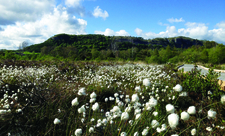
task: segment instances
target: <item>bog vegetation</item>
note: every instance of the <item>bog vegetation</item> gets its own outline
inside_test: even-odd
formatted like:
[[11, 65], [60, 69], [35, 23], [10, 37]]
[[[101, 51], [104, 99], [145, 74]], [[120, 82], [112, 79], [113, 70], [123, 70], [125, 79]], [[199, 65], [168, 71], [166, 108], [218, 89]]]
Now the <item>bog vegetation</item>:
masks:
[[207, 75], [200, 75], [200, 70], [194, 69], [189, 72], [177, 71], [176, 66], [170, 63], [165, 65], [127, 64], [111, 62], [100, 63], [96, 62], [76, 62], [34, 61], [2, 60], [0, 70], [0, 135], [63, 135], [67, 136], [74, 135], [79, 136], [83, 135], [103, 136], [118, 135], [122, 136], [161, 135], [225, 135], [225, 119], [225, 98], [224, 94], [217, 83], [217, 78], [219, 75], [211, 70]]

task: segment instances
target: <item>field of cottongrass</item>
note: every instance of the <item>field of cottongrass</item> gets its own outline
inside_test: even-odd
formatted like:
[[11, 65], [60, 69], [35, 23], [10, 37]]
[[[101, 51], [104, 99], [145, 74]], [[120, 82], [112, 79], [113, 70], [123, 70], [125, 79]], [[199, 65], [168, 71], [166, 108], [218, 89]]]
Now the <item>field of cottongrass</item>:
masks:
[[9, 61], [1, 62], [0, 73], [0, 135], [22, 135], [20, 136], [28, 135], [35, 136], [40, 135], [89, 136], [122, 136], [163, 135], [167, 136], [186, 135], [225, 135], [225, 97], [217, 85], [216, 76], [212, 74], [205, 77], [198, 75], [199, 73], [195, 71], [184, 73], [176, 70], [175, 66], [171, 64], [156, 66], [141, 64], [127, 64], [105, 63], [81, 62], [77, 63], [20, 61], [19, 62]]

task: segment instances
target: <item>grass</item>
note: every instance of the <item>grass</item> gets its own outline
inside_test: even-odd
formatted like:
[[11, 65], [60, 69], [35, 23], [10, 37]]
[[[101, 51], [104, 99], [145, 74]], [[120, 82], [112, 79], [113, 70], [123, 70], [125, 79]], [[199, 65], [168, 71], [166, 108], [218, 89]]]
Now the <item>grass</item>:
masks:
[[[0, 74], [1, 78], [0, 95], [1, 100], [0, 113], [0, 135], [6, 135], [9, 133], [12, 135], [74, 135], [77, 129], [82, 129], [82, 135], [91, 135], [95, 136], [106, 135], [134, 135], [137, 131], [140, 135], [145, 132], [149, 135], [170, 135], [174, 134], [183, 135], [191, 135], [191, 129], [196, 128], [196, 135], [222, 135], [225, 133], [224, 129], [225, 123], [224, 106], [220, 101], [220, 95], [224, 93], [219, 90], [218, 84], [214, 84], [216, 77], [212, 78], [213, 73], [207, 77], [198, 76], [198, 71], [193, 71], [185, 73], [174, 70], [175, 65], [169, 64], [162, 66], [154, 66], [142, 64], [132, 64], [105, 62], [106, 63], [94, 62], [82, 62], [76, 63], [70, 62], [66, 63], [62, 62], [44, 61], [17, 61], [13, 62], [4, 60], [1, 64]], [[175, 108], [174, 113], [178, 115], [179, 119], [176, 127], [172, 130], [167, 118], [171, 114], [166, 109], [166, 104], [172, 104]], [[196, 114], [191, 115], [187, 121], [181, 120], [181, 113], [188, 110], [190, 106], [196, 106]], [[208, 118], [208, 111], [211, 109], [216, 112], [216, 118]], [[98, 95], [93, 103], [90, 102], [90, 94], [94, 92]], [[121, 120], [121, 116], [126, 111], [130, 117], [126, 120]], [[143, 83], [143, 79], [148, 79], [152, 85], [146, 87]], [[72, 99], [78, 98], [78, 106], [72, 106]], [[179, 83], [182, 87], [182, 91], [178, 92], [174, 87]], [[95, 111], [91, 108], [95, 103], [99, 103], [99, 109]], [[84, 86], [86, 95], [79, 95], [79, 93]], [[82, 113], [78, 111], [84, 104], [86, 111]], [[60, 124], [54, 124], [55, 117], [60, 120]], [[137, 94], [139, 101], [134, 101], [134, 94]], [[153, 120], [157, 121], [158, 125], [154, 128]], [[181, 92], [186, 92], [188, 96], [181, 96]], [[213, 131], [207, 131], [206, 127], [211, 127]], [[88, 131], [92, 126], [95, 132]], [[199, 81], [205, 81], [203, 86]], [[163, 124], [165, 124], [165, 129], [161, 129]], [[141, 92], [136, 88], [140, 86]], [[208, 94], [209, 89], [213, 94]], [[139, 119], [136, 118], [140, 115]]]

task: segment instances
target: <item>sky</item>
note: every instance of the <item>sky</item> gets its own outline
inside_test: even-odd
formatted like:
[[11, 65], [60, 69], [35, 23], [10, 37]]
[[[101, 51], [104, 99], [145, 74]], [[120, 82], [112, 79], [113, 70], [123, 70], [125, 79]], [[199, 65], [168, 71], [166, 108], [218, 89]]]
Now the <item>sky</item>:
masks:
[[62, 33], [77, 35], [90, 34], [100, 34], [110, 36], [127, 36], [142, 37], [145, 39], [151, 39], [161, 37], [163, 38], [179, 36], [185, 36], [196, 39], [203, 40], [215, 41], [219, 43], [225, 44], [225, 0], [0, 0], [0, 49], [16, 50], [24, 42], [30, 43], [29, 45], [43, 42], [53, 36]]

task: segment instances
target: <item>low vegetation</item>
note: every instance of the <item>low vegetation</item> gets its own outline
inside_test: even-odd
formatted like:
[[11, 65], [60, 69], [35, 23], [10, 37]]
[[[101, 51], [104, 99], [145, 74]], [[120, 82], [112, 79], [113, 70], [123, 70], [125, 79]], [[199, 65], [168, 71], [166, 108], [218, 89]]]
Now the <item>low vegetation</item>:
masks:
[[74, 135], [78, 136], [85, 135], [102, 136], [117, 135], [126, 136], [130, 135], [134, 136], [145, 135], [225, 135], [225, 119], [224, 115], [225, 107], [224, 109], [225, 99], [224, 92], [220, 91], [217, 82], [218, 75], [211, 70], [206, 76], [200, 76], [200, 72], [196, 69], [185, 73], [179, 70], [171, 63], [164, 65], [157, 65], [135, 64], [108, 62], [103, 63], [93, 62], [79, 62], [43, 61], [27, 61], [5, 60], [1, 62], [0, 73], [0, 135]]

